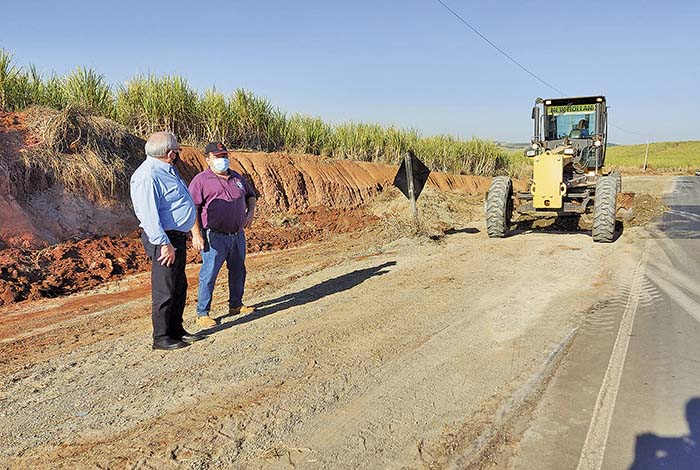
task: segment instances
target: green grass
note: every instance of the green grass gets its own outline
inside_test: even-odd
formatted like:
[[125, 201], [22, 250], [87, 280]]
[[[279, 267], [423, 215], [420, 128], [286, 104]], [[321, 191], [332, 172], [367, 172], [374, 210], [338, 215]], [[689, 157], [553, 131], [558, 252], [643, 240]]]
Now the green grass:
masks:
[[103, 75], [97, 73], [93, 70], [80, 67], [63, 79], [63, 90], [66, 102], [80, 106], [104, 117], [115, 118], [115, 104], [110, 86], [106, 82]]
[[138, 135], [143, 137], [157, 131], [171, 131], [186, 141], [197, 133], [198, 115], [198, 104], [199, 98], [196, 92], [190, 88], [186, 80], [177, 76], [169, 76], [157, 77], [153, 75], [141, 76], [135, 77], [119, 88], [115, 98], [116, 120], [131, 129]]
[[214, 140], [221, 140], [231, 148], [265, 151], [277, 151], [316, 154], [335, 158], [398, 164], [405, 153], [411, 149], [432, 170], [462, 174], [491, 175], [508, 173], [518, 176], [527, 171], [527, 163], [512, 158], [492, 141], [475, 138], [467, 140], [448, 135], [424, 137], [416, 129], [404, 129], [372, 123], [350, 122], [332, 125], [318, 117], [297, 115], [289, 117], [265, 98], [240, 88], [228, 97], [213, 88], [201, 93], [191, 88], [186, 79], [176, 76], [139, 75], [122, 85], [110, 86], [102, 75], [91, 69], [79, 68], [65, 77], [53, 76], [43, 78], [32, 65], [26, 70], [13, 64], [13, 56], [0, 48], [0, 111], [20, 111], [36, 105], [62, 110], [71, 106], [79, 106], [97, 115], [115, 120], [140, 137], [146, 137], [153, 132], [165, 130], [174, 132], [181, 142], [198, 145]]
[[507, 156], [509, 172], [513, 177], [524, 179], [528, 179], [532, 177], [533, 162], [532, 158], [525, 157], [524, 153], [522, 149], [510, 150], [507, 152]]
[[25, 74], [21, 70], [12, 63], [13, 57], [10, 53], [4, 50], [0, 49], [0, 109], [9, 110], [13, 110], [17, 108], [26, 106], [25, 94], [26, 82]]
[[[649, 144], [647, 167], [647, 172], [657, 172], [688, 173], [700, 168], [700, 141], [688, 141], [686, 142], [661, 142]], [[608, 147], [606, 154], [606, 167], [620, 169], [627, 172], [642, 172], [646, 148], [646, 144], [626, 145]]]
[[333, 130], [331, 126], [319, 118], [315, 117], [299, 115], [298, 114], [291, 117], [287, 122], [285, 133], [285, 150], [292, 153], [302, 153], [328, 156], [332, 151], [331, 145], [333, 134]]
[[[700, 141], [690, 141], [686, 142], [668, 142], [650, 143], [647, 167], [647, 173], [693, 173], [700, 168]], [[618, 169], [626, 173], [643, 173], [643, 166], [646, 144], [638, 145], [621, 145], [609, 146], [607, 149], [605, 166], [609, 169]], [[532, 177], [532, 160], [524, 157], [523, 150], [507, 150], [508, 172], [515, 177], [526, 178]]]

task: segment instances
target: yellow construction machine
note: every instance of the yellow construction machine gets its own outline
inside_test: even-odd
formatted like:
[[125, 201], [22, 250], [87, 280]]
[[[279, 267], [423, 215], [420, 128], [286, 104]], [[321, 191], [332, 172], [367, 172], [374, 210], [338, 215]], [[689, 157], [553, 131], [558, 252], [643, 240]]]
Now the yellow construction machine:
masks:
[[515, 192], [511, 178], [506, 176], [497, 176], [492, 181], [485, 200], [486, 223], [489, 238], [501, 238], [507, 236], [510, 230], [513, 213], [548, 216], [559, 216], [593, 214], [592, 237], [594, 242], [613, 242], [615, 232], [617, 195], [621, 190], [621, 175], [617, 172], [604, 172], [604, 165], [607, 142], [607, 109], [605, 96], [547, 99], [538, 98], [532, 111], [534, 123], [534, 136], [524, 156], [533, 160], [533, 176], [529, 183], [527, 191]]

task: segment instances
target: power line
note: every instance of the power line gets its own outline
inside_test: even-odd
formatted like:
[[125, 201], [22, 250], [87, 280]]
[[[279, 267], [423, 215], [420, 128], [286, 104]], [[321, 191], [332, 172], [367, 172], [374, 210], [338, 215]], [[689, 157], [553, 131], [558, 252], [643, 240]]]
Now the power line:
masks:
[[[441, 0], [435, 0], [439, 3], [460, 21], [497, 51], [524, 71], [549, 88], [564, 96], [568, 96], [568, 94], [555, 87], [531, 71], [495, 44], [462, 17], [445, 3]], [[648, 139], [649, 137], [640, 133], [625, 129], [613, 124], [609, 125], [624, 132]]]
[[465, 25], [500, 53], [524, 71], [533, 77], [537, 80], [561, 95], [568, 96], [567, 94], [547, 82], [524, 66], [503, 50], [496, 45], [474, 27], [446, 4], [441, 0], [437, 0], [441, 5]]
[[646, 138], [648, 141], [649, 137], [650, 136], [636, 132], [625, 129], [614, 124], [610, 123], [610, 126], [615, 128], [626, 133], [632, 134], [641, 137]]

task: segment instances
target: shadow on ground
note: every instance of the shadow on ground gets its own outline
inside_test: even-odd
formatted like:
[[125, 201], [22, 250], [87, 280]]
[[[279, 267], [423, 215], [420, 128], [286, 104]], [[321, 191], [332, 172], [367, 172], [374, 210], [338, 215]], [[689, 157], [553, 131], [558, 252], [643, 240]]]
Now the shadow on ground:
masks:
[[[591, 221], [585, 221], [579, 216], [564, 216], [553, 218], [530, 218], [518, 220], [511, 223], [511, 227], [510, 236], [524, 234], [533, 232], [552, 233], [562, 234], [565, 233], [579, 233], [591, 235], [591, 228], [582, 228], [582, 226], [590, 226]], [[619, 219], [615, 223], [615, 231], [613, 237], [613, 242], [617, 241], [622, 235], [624, 231], [624, 224]]]
[[472, 227], [466, 227], [462, 228], [452, 228], [445, 231], [445, 235], [452, 235], [462, 233], [471, 234], [475, 234], [480, 233], [480, 230], [476, 228]]
[[256, 305], [256, 311], [248, 315], [238, 318], [233, 321], [224, 323], [225, 319], [232, 315], [225, 315], [218, 318], [222, 323], [214, 327], [199, 332], [199, 334], [208, 335], [276, 313], [287, 309], [316, 301], [324, 297], [351, 289], [370, 278], [383, 275], [389, 272], [386, 268], [397, 265], [395, 261], [389, 261], [373, 267], [356, 270], [331, 279], [326, 280], [318, 284], [294, 293], [286, 294], [277, 298], [262, 302]]
[[700, 468], [700, 398], [694, 397], [686, 403], [686, 417], [690, 431], [688, 435], [673, 437], [664, 437], [651, 433], [637, 434], [635, 449], [635, 459], [629, 470], [650, 470], [663, 469], [688, 470]]

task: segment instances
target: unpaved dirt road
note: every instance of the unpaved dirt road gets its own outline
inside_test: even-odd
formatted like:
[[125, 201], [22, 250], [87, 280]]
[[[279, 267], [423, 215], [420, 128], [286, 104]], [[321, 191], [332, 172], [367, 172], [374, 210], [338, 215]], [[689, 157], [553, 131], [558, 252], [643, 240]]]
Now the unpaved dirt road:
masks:
[[[437, 242], [409, 237], [388, 243], [377, 229], [330, 237], [320, 243], [249, 257], [248, 302], [258, 305], [258, 312], [244, 317], [224, 317], [220, 326], [207, 331], [209, 338], [179, 352], [151, 351], [148, 275], [133, 276], [89, 292], [58, 299], [19, 304], [0, 310], [0, 468], [438, 468], [482, 465], [500, 443], [508, 442], [508, 420], [537, 398], [542, 382], [557, 364], [557, 355], [595, 303], [614, 296], [633, 270], [642, 245], [642, 228], [627, 229], [615, 244], [594, 244], [586, 233], [523, 232], [502, 240], [489, 240], [480, 221], [466, 222]], [[192, 320], [197, 266], [190, 266], [190, 304], [184, 315]], [[225, 310], [224, 281], [216, 292], [214, 308]]]

